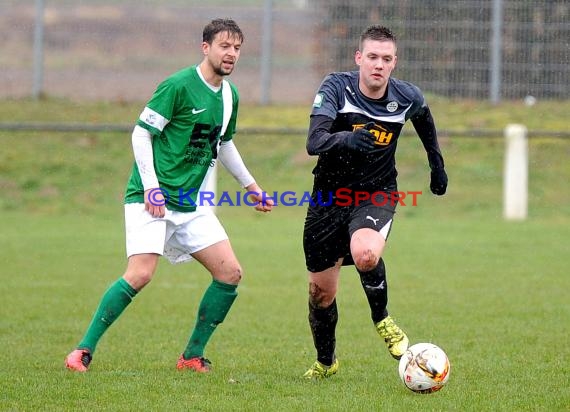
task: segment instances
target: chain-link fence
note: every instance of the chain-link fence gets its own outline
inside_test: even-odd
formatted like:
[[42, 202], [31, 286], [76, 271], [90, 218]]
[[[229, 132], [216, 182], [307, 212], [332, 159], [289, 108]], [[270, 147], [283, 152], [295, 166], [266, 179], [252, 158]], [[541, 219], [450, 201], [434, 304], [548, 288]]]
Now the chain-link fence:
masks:
[[[539, 98], [568, 98], [570, 78], [570, 2], [566, 0], [499, 0], [502, 6], [498, 41], [493, 43], [494, 0], [245, 0], [200, 2], [196, 1], [135, 0], [45, 0], [43, 43], [43, 94], [83, 99], [146, 100], [159, 81], [172, 72], [201, 60], [200, 47], [202, 27], [211, 19], [217, 17], [232, 17], [240, 24], [246, 36], [241, 59], [231, 79], [239, 85], [243, 102], [259, 102], [266, 93], [272, 103], [310, 103], [322, 78], [327, 72], [355, 68], [353, 58], [360, 32], [370, 23], [379, 23], [391, 27], [399, 39], [399, 61], [394, 76], [417, 83], [425, 92], [447, 96], [473, 98], [489, 98], [494, 69], [498, 73], [498, 94], [504, 98], [511, 99], [532, 95]], [[33, 46], [36, 6], [35, 0], [3, 0], [0, 4], [0, 98], [29, 96], [32, 91], [34, 64]], [[268, 63], [262, 49], [267, 27], [271, 29], [271, 51]], [[264, 9], [271, 4], [271, 26], [263, 25]], [[270, 76], [262, 76], [261, 67], [267, 67], [269, 62]]]
[[[319, 49], [323, 52], [318, 62], [318, 70], [350, 69], [354, 66], [353, 53], [358, 44], [358, 36], [365, 26], [379, 23], [392, 28], [398, 38], [399, 63], [395, 75], [413, 81], [429, 92], [447, 96], [475, 98], [489, 98], [493, 70], [498, 70], [499, 94], [509, 99], [530, 95], [543, 98], [568, 98], [570, 78], [570, 2], [566, 0], [403, 0], [396, 1], [379, 0], [318, 0], [319, 20], [321, 28], [319, 32]], [[493, 30], [497, 30], [497, 50], [493, 50]], [[499, 60], [493, 63], [493, 51], [499, 51]], [[499, 14], [495, 28], [493, 19], [498, 10]]]
[[[63, 96], [81, 99], [140, 100], [149, 98], [158, 82], [171, 73], [191, 64], [200, 63], [202, 56], [200, 47], [203, 27], [213, 18], [230, 17], [236, 20], [246, 35], [240, 60], [231, 78], [240, 88], [242, 101], [260, 102], [263, 87], [270, 87], [270, 100], [274, 103], [310, 103], [320, 80], [312, 68], [312, 47], [313, 14], [303, 1], [274, 1], [272, 15], [272, 52], [270, 84], [262, 86], [261, 80], [264, 0], [216, 1], [104, 0], [75, 1], [69, 0], [45, 0], [44, 26], [43, 93], [52, 96]], [[32, 0], [1, 0], [0, 5], [0, 98], [31, 95], [33, 80], [33, 49], [34, 23], [36, 2]]]

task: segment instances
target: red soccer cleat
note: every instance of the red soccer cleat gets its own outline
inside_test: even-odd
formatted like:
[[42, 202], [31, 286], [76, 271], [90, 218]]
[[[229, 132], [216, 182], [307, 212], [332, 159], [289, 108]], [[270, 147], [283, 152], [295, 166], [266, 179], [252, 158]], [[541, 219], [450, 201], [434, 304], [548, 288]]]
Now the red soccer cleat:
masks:
[[66, 357], [65, 362], [66, 367], [71, 370], [79, 372], [86, 372], [91, 361], [92, 357], [89, 351], [85, 349], [78, 349], [73, 351]]
[[205, 373], [210, 372], [211, 368], [211, 362], [203, 357], [194, 357], [188, 360], [184, 359], [183, 354], [179, 358], [176, 366], [178, 370], [188, 369], [192, 370], [196, 372]]

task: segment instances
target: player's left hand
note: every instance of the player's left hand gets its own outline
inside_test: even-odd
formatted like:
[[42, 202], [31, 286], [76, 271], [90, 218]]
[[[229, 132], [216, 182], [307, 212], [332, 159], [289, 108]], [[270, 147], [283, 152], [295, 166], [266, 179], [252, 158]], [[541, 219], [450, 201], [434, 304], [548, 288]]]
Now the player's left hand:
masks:
[[433, 168], [431, 171], [431, 176], [430, 189], [433, 194], [438, 195], [445, 195], [448, 182], [448, 178], [444, 168]]
[[246, 188], [249, 193], [249, 198], [251, 199], [252, 203], [256, 203], [254, 207], [256, 211], [265, 212], [270, 212], [274, 206], [274, 202], [272, 198], [267, 195], [267, 193], [262, 190], [258, 185], [254, 183]]

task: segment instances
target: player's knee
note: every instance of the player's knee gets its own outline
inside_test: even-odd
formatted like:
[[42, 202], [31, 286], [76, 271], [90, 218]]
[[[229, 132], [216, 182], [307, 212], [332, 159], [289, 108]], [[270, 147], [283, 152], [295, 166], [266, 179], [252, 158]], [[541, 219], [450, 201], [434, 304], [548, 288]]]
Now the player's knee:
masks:
[[353, 256], [353, 260], [357, 269], [361, 271], [366, 272], [373, 270], [377, 266], [379, 261], [379, 257], [370, 249], [364, 249], [364, 250], [357, 252]]
[[315, 283], [310, 282], [309, 287], [309, 301], [311, 305], [317, 308], [325, 308], [331, 305], [334, 300], [336, 296], [336, 290], [325, 290]]
[[234, 284], [238, 284], [241, 280], [243, 275], [242, 267], [239, 265], [234, 266], [230, 272], [229, 278], [230, 276], [230, 280], [228, 283]]
[[221, 282], [229, 284], [236, 285], [242, 280], [243, 272], [241, 266], [237, 263], [232, 265], [225, 268], [221, 273], [213, 275], [215, 279]]
[[135, 290], [139, 291], [151, 281], [154, 275], [154, 271], [150, 269], [146, 268], [140, 268], [136, 270], [129, 270], [124, 274], [124, 278]]

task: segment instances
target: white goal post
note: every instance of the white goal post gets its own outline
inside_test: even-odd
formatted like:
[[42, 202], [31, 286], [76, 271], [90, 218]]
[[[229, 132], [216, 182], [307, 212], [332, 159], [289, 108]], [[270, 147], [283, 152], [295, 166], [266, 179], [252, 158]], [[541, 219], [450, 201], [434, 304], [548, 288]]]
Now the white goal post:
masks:
[[528, 129], [523, 125], [517, 124], [510, 124], [505, 128], [504, 133], [506, 143], [504, 165], [503, 192], [503, 215], [506, 220], [523, 220], [527, 218], [528, 210]]

